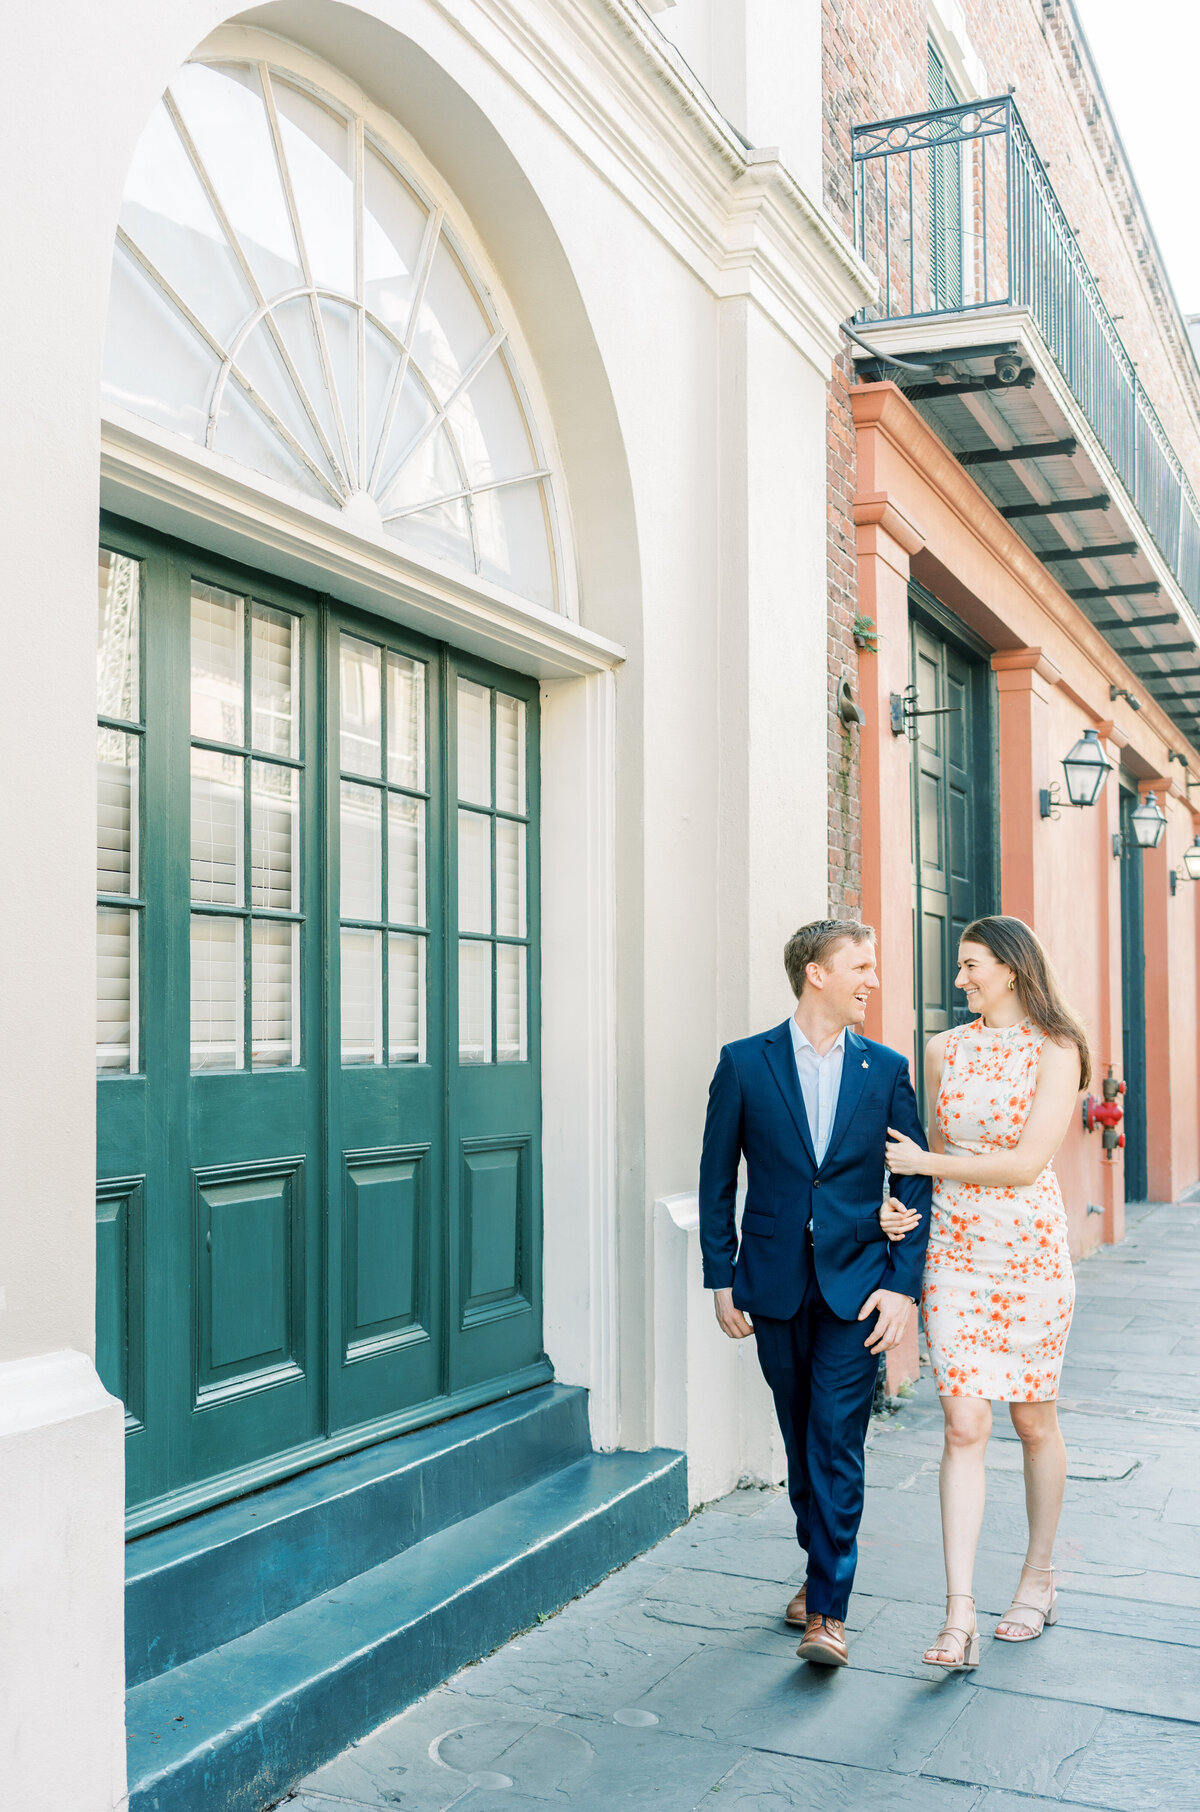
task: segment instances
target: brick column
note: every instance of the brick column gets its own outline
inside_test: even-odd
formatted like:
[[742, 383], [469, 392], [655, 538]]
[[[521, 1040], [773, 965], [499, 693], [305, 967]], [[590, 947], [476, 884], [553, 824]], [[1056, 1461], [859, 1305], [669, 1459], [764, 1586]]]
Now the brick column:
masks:
[[[861, 792], [864, 919], [876, 928], [881, 990], [872, 998], [867, 1021], [868, 1035], [909, 1055], [913, 1040], [913, 962], [910, 745], [907, 736], [891, 733], [890, 696], [904, 691], [909, 681], [908, 630], [908, 589], [911, 555], [924, 546], [924, 535], [883, 492], [857, 495], [852, 508], [857, 531], [859, 611], [874, 620], [878, 650], [861, 652], [858, 696], [867, 721], [861, 731]], [[887, 1358], [888, 1391], [919, 1376], [918, 1335], [915, 1316], [907, 1340]]]

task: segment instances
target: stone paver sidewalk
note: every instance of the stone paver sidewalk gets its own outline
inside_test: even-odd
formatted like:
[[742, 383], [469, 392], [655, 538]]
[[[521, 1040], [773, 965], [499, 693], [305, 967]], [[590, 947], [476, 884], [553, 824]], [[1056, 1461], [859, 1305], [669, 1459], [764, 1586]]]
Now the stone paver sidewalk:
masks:
[[[555, 1806], [590, 1812], [622, 1808], [717, 1812], [1017, 1812], [1017, 1808], [1082, 1806], [1114, 1812], [1197, 1812], [1200, 1792], [1200, 1204], [1134, 1208], [1126, 1241], [1079, 1266], [1079, 1301], [1061, 1393], [1071, 1472], [1059, 1545], [1060, 1623], [1022, 1648], [985, 1640], [979, 1670], [941, 1677], [918, 1662], [941, 1622], [943, 1582], [936, 1494], [941, 1415], [927, 1379], [900, 1412], [873, 1424], [858, 1583], [850, 1614], [852, 1667], [827, 1671], [802, 1665], [780, 1613], [800, 1573], [785, 1496], [746, 1489], [705, 1510], [656, 1548], [544, 1623], [452, 1680], [310, 1778], [286, 1804], [294, 1811], [506, 1812]], [[981, 1626], [989, 1632], [1013, 1593], [1024, 1543], [1021, 1459], [1006, 1413], [999, 1411], [990, 1454], [989, 1497], [977, 1577]]]

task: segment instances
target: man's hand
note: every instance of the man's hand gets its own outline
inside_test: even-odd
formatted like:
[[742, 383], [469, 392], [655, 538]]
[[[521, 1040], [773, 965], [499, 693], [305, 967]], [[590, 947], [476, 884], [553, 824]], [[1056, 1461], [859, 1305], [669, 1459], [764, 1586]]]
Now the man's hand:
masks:
[[716, 1318], [723, 1332], [732, 1339], [739, 1340], [752, 1335], [754, 1330], [749, 1320], [733, 1303], [733, 1294], [731, 1288], [717, 1290], [713, 1292]]
[[879, 1211], [878, 1217], [884, 1232], [889, 1241], [894, 1242], [902, 1240], [908, 1232], [915, 1230], [920, 1224], [921, 1216], [917, 1211], [910, 1209], [899, 1199], [889, 1195], [884, 1200]]
[[872, 1332], [864, 1344], [871, 1352], [878, 1354], [893, 1350], [903, 1338], [914, 1304], [908, 1296], [880, 1288], [868, 1298], [858, 1315], [859, 1322], [878, 1311], [878, 1319]]

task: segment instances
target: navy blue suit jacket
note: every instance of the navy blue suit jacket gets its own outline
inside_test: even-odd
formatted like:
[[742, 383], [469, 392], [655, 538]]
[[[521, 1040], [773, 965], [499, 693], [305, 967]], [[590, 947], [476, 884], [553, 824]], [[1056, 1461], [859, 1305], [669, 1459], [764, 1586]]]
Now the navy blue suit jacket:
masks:
[[[792, 1317], [801, 1304], [814, 1256], [820, 1292], [837, 1317], [855, 1320], [865, 1300], [879, 1287], [919, 1297], [928, 1239], [932, 1180], [923, 1176], [895, 1177], [891, 1193], [922, 1214], [921, 1224], [900, 1242], [888, 1243], [877, 1218], [885, 1187], [885, 1143], [889, 1125], [926, 1147], [906, 1058], [847, 1029], [840, 1091], [827, 1152], [818, 1167], [799, 1082], [788, 1021], [774, 1029], [724, 1046], [710, 1089], [700, 1169], [700, 1234], [705, 1288], [733, 1288], [735, 1306], [776, 1320]], [[739, 1250], [735, 1214], [739, 1159], [745, 1155], [748, 1183]], [[804, 1232], [811, 1215], [813, 1245]]]

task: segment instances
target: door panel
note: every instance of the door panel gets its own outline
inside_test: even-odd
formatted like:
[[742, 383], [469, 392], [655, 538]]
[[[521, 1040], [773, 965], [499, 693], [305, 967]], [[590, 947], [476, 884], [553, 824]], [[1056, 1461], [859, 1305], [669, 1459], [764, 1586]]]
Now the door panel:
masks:
[[198, 1347], [196, 1404], [216, 1401], [261, 1388], [266, 1383], [301, 1378], [304, 1353], [303, 1281], [305, 1268], [303, 1163], [286, 1162], [267, 1166], [233, 1166], [195, 1175], [195, 1298]]
[[309, 934], [320, 922], [320, 614], [315, 602], [181, 549], [172, 555], [174, 688], [188, 737], [171, 769], [175, 783], [165, 837], [164, 886], [175, 971], [174, 1084], [187, 1102], [169, 1126], [172, 1189], [181, 1195], [170, 1264], [175, 1396], [170, 1434], [172, 1487], [183, 1490], [234, 1465], [244, 1470], [311, 1442], [322, 1431], [324, 1386], [320, 1364], [322, 1193], [309, 1179], [322, 1173], [320, 952]]
[[449, 1349], [451, 1389], [468, 1391], [489, 1375], [523, 1369], [538, 1359], [541, 1338], [540, 1175], [539, 1009], [535, 961], [538, 931], [536, 694], [493, 669], [459, 660], [448, 677], [447, 691], [455, 716], [455, 732], [448, 740], [452, 794], [458, 802], [450, 918], [458, 927], [458, 960], [451, 963], [451, 1025], [457, 1027], [456, 1076], [449, 1119], [449, 1148], [455, 1155], [450, 1182], [450, 1299], [455, 1309]]
[[147, 1528], [335, 1452], [550, 1374], [541, 1349], [536, 684], [452, 655], [444, 647], [121, 524], [106, 522], [100, 573], [100, 719], [97, 867], [99, 949], [97, 1275], [98, 1367], [126, 1404], [130, 1528]]
[[345, 1358], [350, 1360], [429, 1337], [430, 1301], [428, 1277], [430, 1239], [428, 1169], [429, 1146], [345, 1154], [344, 1186], [346, 1225], [345, 1256], [346, 1297], [344, 1310]]
[[445, 1108], [447, 1065], [444, 1030], [446, 964], [441, 659], [436, 647], [347, 613], [329, 610], [327, 624], [328, 941], [332, 1000], [341, 999], [340, 1014], [331, 1021], [327, 1073], [330, 1242], [328, 1356], [331, 1430], [399, 1417], [445, 1392]]
[[912, 748], [916, 1045], [914, 1055], [918, 1096], [924, 1113], [923, 1054], [929, 1037], [966, 1017], [953, 985], [961, 932], [972, 918], [995, 909], [991, 850], [993, 795], [990, 719], [990, 672], [985, 661], [961, 647], [921, 612], [917, 593], [911, 625], [911, 669], [917, 709]]

